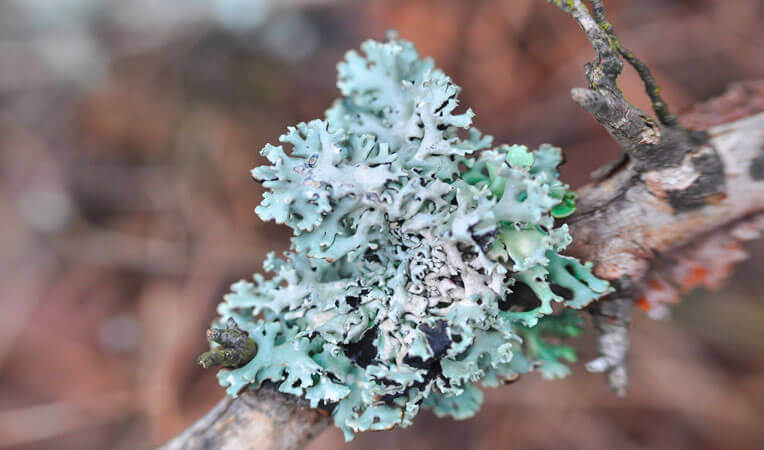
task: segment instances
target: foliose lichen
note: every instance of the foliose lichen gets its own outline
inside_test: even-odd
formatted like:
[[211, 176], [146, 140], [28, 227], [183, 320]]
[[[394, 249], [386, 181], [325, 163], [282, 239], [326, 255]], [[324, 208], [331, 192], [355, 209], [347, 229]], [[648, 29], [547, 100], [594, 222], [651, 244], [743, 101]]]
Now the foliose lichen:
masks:
[[576, 198], [559, 179], [560, 149], [546, 144], [532, 152], [520, 145], [491, 147], [492, 140], [471, 126], [472, 110], [457, 114], [459, 88], [406, 40], [366, 41], [361, 52], [350, 51], [338, 66], [341, 96], [326, 113], [326, 118], [292, 126], [279, 140], [286, 146], [267, 145], [261, 152], [271, 164], [253, 169], [253, 175], [268, 189], [256, 213], [263, 219], [285, 224], [294, 230], [291, 248], [281, 259], [270, 253], [263, 266], [272, 276], [237, 282], [218, 308], [220, 324], [231, 319], [257, 343], [256, 357], [240, 368], [219, 370], [218, 379], [231, 396], [267, 381], [277, 384], [280, 391], [307, 399], [313, 407], [326, 406], [349, 441], [355, 432], [410, 425], [420, 408], [432, 408], [438, 416], [471, 417], [480, 408], [483, 393], [475, 385], [496, 386], [536, 367], [547, 377], [564, 376], [568, 370], [560, 359], [574, 360], [572, 349], [550, 343], [546, 338], [576, 336], [580, 319], [573, 311], [553, 315], [553, 302], [578, 310], [610, 290], [608, 284], [592, 275], [589, 265], [559, 254], [572, 241], [566, 225], [555, 226], [555, 218], [572, 214]]

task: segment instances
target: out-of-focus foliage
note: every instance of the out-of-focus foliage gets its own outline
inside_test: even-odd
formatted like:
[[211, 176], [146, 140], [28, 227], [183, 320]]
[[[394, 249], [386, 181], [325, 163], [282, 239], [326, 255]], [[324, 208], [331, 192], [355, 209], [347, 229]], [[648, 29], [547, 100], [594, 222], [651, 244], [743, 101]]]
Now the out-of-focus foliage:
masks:
[[[385, 43], [366, 41], [361, 54], [352, 50], [338, 67], [341, 96], [324, 119], [299, 124], [279, 139], [289, 147], [267, 145], [262, 151], [272, 165], [255, 168], [252, 173], [268, 190], [256, 211], [261, 218], [286, 224], [293, 230], [292, 249], [282, 260], [271, 254], [264, 264], [272, 279], [256, 275], [253, 283], [239, 281], [218, 309], [222, 321], [233, 319], [257, 342], [257, 356], [242, 368], [221, 370], [218, 378], [232, 396], [245, 387], [268, 381], [278, 383], [281, 392], [305, 397], [313, 406], [332, 405], [334, 421], [351, 440], [354, 432], [409, 425], [421, 406], [461, 419], [474, 415], [483, 401], [475, 383], [494, 386], [540, 365], [545, 376], [563, 376], [567, 369], [559, 358], [574, 360], [571, 348], [548, 345], [543, 338], [564, 338], [578, 333], [577, 322], [569, 315], [551, 316], [553, 301], [578, 310], [609, 290], [609, 285], [593, 276], [587, 265], [559, 254], [571, 241], [566, 225], [555, 227], [554, 217], [571, 213], [575, 199], [558, 179], [561, 150], [545, 144], [532, 153], [523, 146], [501, 146], [487, 151], [492, 139], [471, 127], [472, 110], [457, 114], [459, 88], [428, 59], [422, 59], [410, 41], [394, 40]], [[523, 332], [529, 345], [523, 350]]]

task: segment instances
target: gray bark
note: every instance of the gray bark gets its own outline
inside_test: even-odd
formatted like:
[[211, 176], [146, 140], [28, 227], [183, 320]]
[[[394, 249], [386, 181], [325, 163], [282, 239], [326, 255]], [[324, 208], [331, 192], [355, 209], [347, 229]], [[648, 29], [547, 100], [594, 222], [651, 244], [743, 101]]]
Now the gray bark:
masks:
[[325, 429], [330, 424], [330, 417], [326, 411], [309, 408], [306, 403], [296, 397], [279, 393], [270, 386], [265, 386], [256, 391], [252, 390], [243, 391], [236, 399], [227, 396], [203, 417], [182, 433], [160, 448], [164, 450], [294, 450], [303, 448], [309, 440]]

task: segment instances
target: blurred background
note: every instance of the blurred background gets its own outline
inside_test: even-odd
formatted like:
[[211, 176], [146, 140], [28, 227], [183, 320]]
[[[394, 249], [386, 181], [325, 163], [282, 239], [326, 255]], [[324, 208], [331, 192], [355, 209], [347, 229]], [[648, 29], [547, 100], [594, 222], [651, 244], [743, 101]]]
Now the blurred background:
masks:
[[[203, 414], [224, 395], [213, 374], [194, 365], [194, 357], [208, 347], [203, 334], [229, 284], [258, 270], [267, 251], [288, 249], [287, 229], [260, 221], [253, 212], [263, 192], [248, 171], [263, 162], [258, 151], [267, 142], [275, 143], [286, 126], [321, 116], [335, 96], [335, 63], [367, 37], [382, 38], [387, 29], [396, 29], [463, 86], [462, 101], [477, 113], [475, 124], [500, 142], [561, 145], [568, 155], [563, 178], [575, 187], [587, 182], [589, 172], [614, 157], [618, 149], [599, 126], [569, 99], [569, 88], [585, 85], [582, 66], [593, 54], [574, 21], [543, 0], [368, 0], [0, 0], [0, 411], [0, 447], [16, 449], [143, 449], [164, 442]], [[688, 448], [762, 448], [764, 405], [764, 243], [748, 243], [752, 258], [743, 264], [720, 293], [692, 292], [667, 321], [655, 322], [636, 312], [631, 370], [633, 389], [625, 400], [610, 395], [601, 376], [586, 374], [580, 362], [569, 379], [549, 383], [533, 373], [512, 386], [486, 391], [486, 405], [476, 418], [463, 422], [436, 419], [425, 411], [409, 429], [363, 434], [346, 447], [338, 430], [331, 428], [310, 444], [309, 449]], [[764, 8], [760, 0], [609, 0], [609, 14], [623, 42], [650, 64], [674, 111], [721, 93], [730, 82], [764, 76]], [[620, 83], [627, 97], [644, 109], [650, 109], [637, 76], [627, 69]], [[582, 361], [594, 355], [594, 344], [590, 333], [578, 342]]]

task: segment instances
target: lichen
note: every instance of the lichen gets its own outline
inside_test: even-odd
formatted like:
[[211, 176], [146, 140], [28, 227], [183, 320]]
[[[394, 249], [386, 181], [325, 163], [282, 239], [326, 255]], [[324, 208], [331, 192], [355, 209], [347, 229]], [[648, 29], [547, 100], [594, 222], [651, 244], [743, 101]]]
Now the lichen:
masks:
[[471, 126], [472, 110], [457, 113], [459, 88], [428, 59], [422, 59], [410, 41], [394, 40], [384, 43], [368, 41], [362, 45], [363, 54], [351, 51], [338, 66], [340, 96], [322, 119], [298, 124], [279, 139], [285, 146], [268, 145], [261, 151], [271, 164], [253, 169], [253, 175], [268, 190], [256, 212], [263, 219], [285, 224], [293, 230], [291, 250], [281, 259], [270, 253], [263, 266], [272, 276], [255, 275], [253, 282], [239, 281], [218, 307], [219, 324], [231, 319], [255, 341], [258, 354], [242, 368], [220, 370], [218, 377], [231, 396], [267, 381], [278, 384], [280, 391], [306, 398], [313, 407], [327, 406], [348, 440], [357, 432], [409, 425], [421, 407], [460, 419], [474, 415], [483, 401], [477, 383], [492, 387], [539, 366], [547, 377], [564, 375], [567, 369], [559, 359], [573, 359], [572, 349], [548, 344], [545, 338], [575, 336], [577, 324], [570, 312], [560, 317], [552, 315], [554, 302], [578, 310], [608, 291], [609, 285], [593, 276], [589, 265], [559, 254], [572, 241], [566, 225], [556, 226], [555, 218], [572, 214], [576, 198], [559, 179], [560, 149], [545, 144], [533, 152], [520, 145], [490, 148], [492, 140]]

